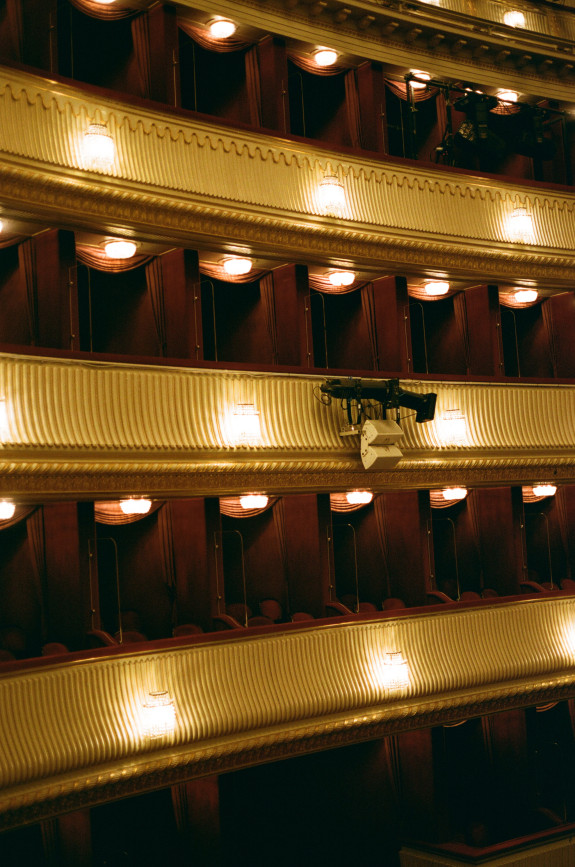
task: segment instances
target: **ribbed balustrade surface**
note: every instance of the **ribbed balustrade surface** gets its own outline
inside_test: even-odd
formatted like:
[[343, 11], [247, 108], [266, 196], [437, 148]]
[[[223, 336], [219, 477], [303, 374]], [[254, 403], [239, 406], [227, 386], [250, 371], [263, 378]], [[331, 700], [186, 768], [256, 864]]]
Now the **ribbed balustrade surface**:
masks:
[[[65, 656], [24, 671], [6, 671], [0, 675], [0, 807], [5, 825], [64, 801], [69, 805], [98, 800], [99, 793], [119, 793], [184, 777], [252, 763], [269, 758], [497, 710], [575, 694], [575, 598], [559, 596], [536, 600], [514, 601], [392, 618], [376, 618], [256, 632], [239, 630], [199, 644], [151, 644], [147, 651], [75, 659], [67, 664]], [[158, 738], [150, 737], [145, 706], [154, 692], [166, 692], [176, 711], [173, 728]]]

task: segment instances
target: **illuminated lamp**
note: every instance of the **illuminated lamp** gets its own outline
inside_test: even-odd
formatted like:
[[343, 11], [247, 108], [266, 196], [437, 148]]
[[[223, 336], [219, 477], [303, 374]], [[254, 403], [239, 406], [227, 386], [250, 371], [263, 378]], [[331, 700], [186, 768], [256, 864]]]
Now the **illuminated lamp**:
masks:
[[346, 499], [349, 505], [364, 505], [368, 504], [372, 501], [373, 497], [373, 493], [368, 491], [352, 491], [346, 493]]
[[100, 4], [101, 5], [108, 5], [116, 1], [114, 0], [95, 0], [95, 2]]
[[450, 287], [450, 283], [446, 281], [431, 281], [425, 284], [425, 291], [427, 295], [432, 296], [440, 296], [445, 294], [449, 291]]
[[106, 124], [92, 123], [84, 134], [83, 153], [87, 162], [91, 167], [102, 168], [108, 168], [113, 164], [115, 155], [115, 146], [113, 138], [109, 133]]
[[513, 10], [505, 13], [503, 17], [503, 20], [505, 24], [511, 27], [517, 28], [521, 28], [525, 27], [525, 17], [523, 13], [517, 10]]
[[338, 58], [338, 53], [332, 49], [323, 48], [313, 53], [313, 58], [316, 65], [323, 68], [331, 66], [335, 64]]
[[388, 652], [384, 661], [383, 672], [383, 677], [384, 685], [388, 690], [393, 690], [405, 688], [409, 686], [409, 669], [406, 661], [399, 650], [395, 652]]
[[7, 520], [13, 517], [16, 508], [15, 504], [11, 502], [3, 499], [0, 503], [0, 520]]
[[330, 216], [341, 216], [346, 204], [345, 191], [343, 186], [338, 177], [332, 174], [326, 174], [319, 184], [318, 195], [320, 207], [323, 213]]
[[456, 501], [465, 499], [467, 495], [467, 489], [464, 487], [455, 487], [453, 488], [449, 488], [443, 489], [442, 493], [445, 500], [450, 501]]
[[247, 257], [231, 257], [223, 260], [222, 265], [224, 271], [230, 276], [240, 276], [245, 275], [250, 272], [253, 266], [253, 260]]
[[4, 231], [3, 230], [4, 224], [2, 220], [0, 220], [0, 232]]
[[143, 498], [131, 498], [120, 501], [120, 507], [122, 512], [127, 515], [146, 514], [150, 511], [152, 504], [151, 500]]
[[259, 413], [253, 404], [237, 404], [233, 413], [233, 429], [234, 439], [241, 444], [252, 444], [261, 441], [261, 430]]
[[427, 86], [427, 81], [431, 80], [431, 75], [426, 72], [418, 70], [411, 70], [411, 75], [417, 76], [417, 78], [422, 80], [417, 81], [413, 80], [409, 81], [410, 87], [414, 90], [424, 90]]
[[516, 91], [510, 90], [502, 90], [497, 93], [497, 97], [500, 102], [505, 103], [517, 103], [519, 95]]
[[104, 243], [104, 248], [106, 256], [111, 259], [127, 259], [132, 258], [135, 254], [137, 249], [137, 245], [135, 242], [123, 240], [112, 240]]
[[209, 30], [212, 37], [217, 40], [230, 38], [234, 34], [237, 28], [236, 24], [232, 20], [221, 18], [217, 18], [208, 23]]
[[262, 509], [267, 506], [269, 499], [267, 496], [263, 495], [251, 494], [253, 495], [245, 495], [240, 498], [240, 504], [242, 508], [246, 510], [251, 509]]
[[157, 739], [172, 734], [176, 727], [176, 713], [174, 704], [168, 692], [164, 691], [157, 691], [155, 692], [150, 692], [143, 707], [143, 732], [145, 736], [151, 739]]
[[533, 224], [532, 217], [524, 207], [516, 207], [509, 218], [509, 229], [512, 240], [520, 242], [530, 242], [533, 238]]
[[531, 303], [536, 301], [538, 297], [538, 293], [537, 290], [531, 289], [524, 289], [522, 290], [516, 290], [514, 294], [514, 300], [520, 303]]
[[541, 497], [554, 496], [557, 490], [556, 486], [550, 484], [546, 484], [542, 484], [534, 485], [532, 489], [534, 496]]
[[350, 286], [354, 281], [356, 276], [354, 272], [350, 271], [334, 271], [329, 276], [329, 281], [334, 287]]

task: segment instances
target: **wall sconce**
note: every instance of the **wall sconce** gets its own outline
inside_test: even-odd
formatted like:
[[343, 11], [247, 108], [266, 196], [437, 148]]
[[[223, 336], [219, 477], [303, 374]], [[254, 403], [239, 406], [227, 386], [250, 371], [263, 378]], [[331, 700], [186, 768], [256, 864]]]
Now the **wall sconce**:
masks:
[[509, 219], [509, 234], [515, 242], [528, 243], [533, 240], [534, 236], [532, 216], [527, 211], [526, 207], [516, 207], [513, 211]]
[[106, 124], [92, 123], [84, 134], [83, 153], [86, 161], [90, 167], [106, 169], [110, 168], [113, 164], [115, 156], [115, 146], [113, 138], [109, 133]]
[[213, 39], [221, 40], [229, 38], [236, 32], [237, 26], [233, 21], [223, 18], [217, 18], [208, 22], [208, 28]]
[[338, 58], [338, 54], [335, 50], [327, 48], [323, 48], [313, 52], [313, 59], [317, 66], [322, 67], [328, 67], [334, 65]]
[[240, 497], [240, 507], [246, 510], [251, 509], [262, 509], [267, 506], [269, 499], [267, 496], [263, 495], [251, 494], [253, 495], [245, 495]]
[[500, 90], [496, 95], [498, 100], [502, 103], [510, 103], [515, 104], [518, 100], [519, 94], [512, 90]]
[[465, 499], [468, 493], [467, 488], [463, 487], [454, 487], [452, 488], [447, 488], [442, 490], [442, 494], [444, 499], [448, 501], [456, 501]]
[[156, 739], [164, 737], [173, 733], [176, 727], [177, 718], [174, 704], [167, 691], [158, 691], [149, 693], [146, 701], [142, 709], [143, 735], [151, 739]]
[[554, 496], [557, 490], [556, 486], [549, 484], [542, 483], [533, 486], [532, 490], [534, 495], [538, 497], [543, 497]]
[[450, 410], [445, 410], [438, 422], [438, 435], [445, 445], [463, 445], [467, 443], [467, 426], [465, 417], [458, 408]]
[[430, 296], [435, 297], [447, 294], [450, 288], [450, 283], [446, 281], [430, 281], [425, 284], [425, 290], [426, 294]]
[[10, 439], [10, 432], [8, 414], [6, 398], [2, 398], [0, 401], [0, 443], [4, 443]]
[[15, 512], [16, 507], [14, 503], [3, 499], [0, 503], [0, 520], [7, 520], [12, 518]]
[[522, 290], [516, 290], [514, 294], [514, 300], [520, 303], [532, 303], [536, 301], [538, 297], [538, 293], [537, 290], [529, 289], [524, 289]]
[[124, 240], [111, 240], [104, 243], [104, 248], [106, 256], [111, 259], [128, 259], [133, 257], [137, 250], [137, 245], [135, 242]]
[[241, 276], [250, 272], [253, 266], [253, 262], [251, 258], [245, 257], [228, 257], [221, 262], [224, 272], [230, 276]]
[[239, 444], [256, 444], [261, 441], [261, 430], [259, 413], [253, 404], [237, 404], [233, 413], [233, 432], [235, 441]]
[[343, 185], [336, 175], [327, 173], [319, 183], [318, 192], [318, 196], [320, 208], [323, 213], [328, 216], [341, 217], [345, 208], [346, 204], [345, 190]]
[[403, 689], [409, 686], [409, 670], [407, 662], [403, 657], [401, 651], [395, 651], [386, 653], [382, 670], [382, 675], [383, 685], [389, 690], [396, 690]]
[[0, 221], [0, 234], [3, 231], [4, 225], [3, 221], [1, 219]]
[[349, 505], [367, 505], [372, 501], [373, 497], [373, 493], [368, 491], [351, 491], [346, 493], [346, 499]]
[[141, 498], [130, 498], [125, 500], [120, 500], [120, 508], [124, 515], [147, 514], [150, 510], [153, 502], [149, 499]]
[[504, 23], [508, 26], [516, 28], [525, 28], [525, 17], [523, 13], [517, 10], [513, 10], [505, 13], [503, 19]]
[[428, 87], [427, 82], [431, 79], [431, 75], [425, 71], [417, 70], [410, 70], [410, 74], [417, 77], [420, 81], [411, 79], [409, 82], [410, 87], [414, 90], [422, 90]]
[[350, 286], [354, 281], [356, 277], [355, 273], [352, 271], [335, 271], [330, 273], [328, 279], [331, 284], [336, 287]]

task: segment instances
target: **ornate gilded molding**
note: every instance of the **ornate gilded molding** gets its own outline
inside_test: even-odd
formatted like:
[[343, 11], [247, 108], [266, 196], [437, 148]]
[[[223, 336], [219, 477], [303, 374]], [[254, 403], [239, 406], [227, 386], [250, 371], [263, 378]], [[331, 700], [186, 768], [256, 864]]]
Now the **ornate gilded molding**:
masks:
[[[392, 471], [364, 472], [359, 455], [359, 437], [340, 437], [344, 415], [337, 401], [326, 407], [316, 397], [322, 377], [297, 375], [75, 361], [4, 354], [0, 356], [0, 393], [6, 412], [0, 431], [0, 491], [5, 495], [87, 497], [93, 494], [141, 490], [151, 494], [205, 495], [243, 492], [255, 484], [275, 492], [347, 489], [353, 480], [378, 490], [388, 487], [430, 487], [455, 481], [482, 484], [536, 480], [541, 471], [562, 481], [575, 479], [575, 453], [572, 422], [575, 412], [575, 386], [431, 382], [408, 381], [404, 385], [417, 392], [435, 391], [438, 395], [435, 421], [416, 425], [412, 416], [403, 420], [402, 460]], [[236, 408], [241, 404], [251, 404], [259, 415], [261, 434], [246, 441], [237, 430]], [[449, 417], [456, 409], [465, 421], [455, 437]]]
[[[381, 272], [386, 269], [446, 268], [453, 275], [530, 278], [556, 285], [572, 285], [575, 196], [568, 193], [471, 177], [451, 171], [400, 165], [387, 160], [367, 160], [290, 142], [269, 135], [235, 130], [104, 99], [24, 73], [4, 69], [0, 75], [0, 175], [4, 206], [57, 225], [126, 232], [171, 244], [214, 246], [215, 239], [241, 249], [242, 245], [273, 257], [325, 262], [335, 258]], [[116, 144], [116, 158], [110, 170], [88, 170], [82, 150], [83, 136], [91, 120], [105, 121]], [[318, 185], [327, 169], [336, 171], [345, 186], [347, 203], [341, 220], [324, 216], [318, 200]], [[509, 218], [517, 205], [525, 206], [533, 216], [534, 243], [520, 245], [511, 241]]]
[[[52, 810], [70, 808], [186, 778], [394, 732], [574, 695], [575, 601], [570, 596], [470, 607], [397, 618], [380, 618], [308, 628], [288, 627], [260, 636], [245, 632], [176, 648], [171, 642], [151, 644], [148, 651], [78, 657], [71, 665], [61, 661], [0, 674], [0, 823], [6, 827], [45, 816]], [[176, 709], [174, 729], [157, 738], [149, 737], [144, 706], [156, 690], [167, 692]]]
[[[439, 5], [401, 0], [351, 0], [343, 6], [336, 0], [317, 3], [309, 0], [219, 0], [218, 11], [249, 27], [274, 33], [312, 45], [324, 41], [345, 55], [375, 60], [400, 70], [423, 66], [438, 77], [474, 82], [484, 87], [512, 87], [524, 93], [570, 102], [573, 98], [573, 42], [575, 38], [575, 17], [559, 8], [537, 9], [534, 4], [521, 2], [509, 6], [496, 0], [441, 0]], [[209, 17], [214, 11], [213, 0], [181, 0], [178, 4], [184, 13]], [[503, 15], [512, 8], [522, 11], [525, 17], [525, 28], [516, 28], [505, 25]]]

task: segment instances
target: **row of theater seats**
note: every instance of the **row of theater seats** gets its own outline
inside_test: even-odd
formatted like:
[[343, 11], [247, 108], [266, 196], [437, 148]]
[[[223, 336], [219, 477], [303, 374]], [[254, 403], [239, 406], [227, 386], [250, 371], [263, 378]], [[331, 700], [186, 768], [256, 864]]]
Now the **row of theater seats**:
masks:
[[[217, 631], [279, 625], [283, 623], [313, 621], [315, 616], [305, 611], [298, 611], [286, 616], [280, 603], [274, 599], [266, 599], [258, 603], [259, 613], [254, 613], [251, 607], [243, 603], [232, 603], [226, 606], [225, 612], [213, 617], [213, 632]], [[112, 647], [149, 641], [143, 630], [141, 620], [136, 611], [126, 611], [121, 613], [121, 628], [113, 635], [104, 630], [96, 629], [87, 633], [84, 650], [108, 646]], [[325, 617], [338, 617], [391, 612], [409, 608], [401, 598], [389, 597], [383, 600], [381, 609], [371, 602], [357, 600], [356, 595], [343, 595], [325, 605]], [[17, 627], [5, 627], [0, 630], [0, 664], [31, 657], [27, 650], [27, 641], [24, 632]], [[427, 591], [427, 605], [466, 603], [496, 598], [505, 601], [494, 589], [486, 588], [481, 592], [465, 591], [456, 599], [439, 590]], [[560, 584], [527, 580], [520, 582], [520, 590], [525, 594], [564, 592], [575, 593], [575, 580], [563, 579]], [[200, 625], [193, 623], [184, 623], [174, 627], [171, 634], [175, 638], [204, 634], [205, 630]], [[56, 656], [69, 653], [69, 649], [63, 642], [51, 641], [41, 647], [41, 657]]]

